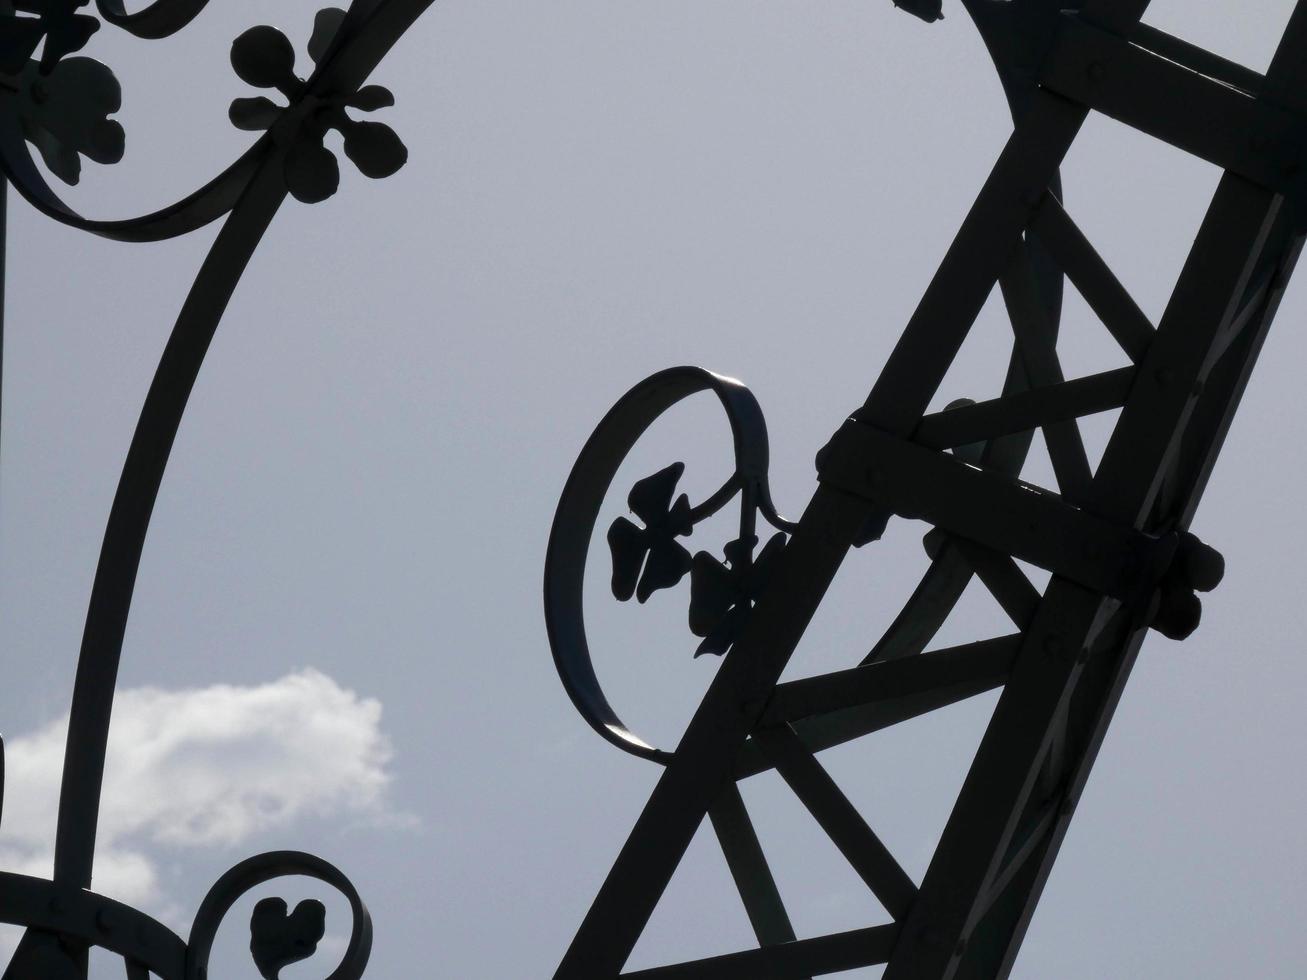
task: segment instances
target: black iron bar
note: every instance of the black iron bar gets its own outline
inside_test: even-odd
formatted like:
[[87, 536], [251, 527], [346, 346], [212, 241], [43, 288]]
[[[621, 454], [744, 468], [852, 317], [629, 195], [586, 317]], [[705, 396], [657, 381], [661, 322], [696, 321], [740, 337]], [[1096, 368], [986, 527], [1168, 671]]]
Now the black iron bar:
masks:
[[860, 877], [896, 921], [911, 907], [916, 895], [916, 886], [843, 792], [788, 725], [759, 729], [754, 736], [764, 752], [771, 756], [777, 770]]
[[703, 818], [735, 764], [735, 758], [851, 544], [873, 509], [864, 501], [827, 487], [816, 492], [738, 641], [730, 650], [598, 893], [555, 974], [556, 980], [591, 980], [618, 975]]
[[983, 584], [1018, 629], [1024, 630], [1029, 626], [1038, 608], [1040, 596], [1038, 591], [1011, 557], [962, 538], [958, 538], [955, 543], [964, 558], [972, 567]]
[[979, 908], [979, 915], [983, 917], [993, 903], [1013, 881], [1023, 866], [1033, 855], [1051, 831], [1059, 811], [1059, 803], [1044, 803], [1038, 807], [1033, 817], [1014, 836], [1014, 841], [1004, 859], [1000, 869], [989, 886]]
[[1294, 183], [1287, 168], [1302, 164], [1297, 136], [1302, 126], [1302, 117], [1264, 99], [1253, 97], [1129, 43], [1120, 35], [1091, 26], [1083, 17], [1065, 16], [1058, 42], [1044, 64], [1039, 80], [1045, 88], [1229, 171], [1272, 189], [1291, 191]]
[[759, 724], [766, 726], [788, 723], [849, 708], [878, 703], [887, 705], [905, 699], [933, 695], [947, 696], [947, 692], [959, 686], [1002, 681], [1006, 677], [1020, 642], [1019, 633], [891, 661], [880, 662], [779, 684]]
[[780, 946], [714, 957], [689, 963], [667, 966], [621, 974], [622, 980], [795, 980], [885, 963], [897, 933], [894, 925], [881, 925], [817, 938], [800, 940]]
[[74, 689], [56, 839], [54, 880], [78, 887], [90, 887], [100, 794], [114, 688], [130, 603], [150, 516], [184, 409], [212, 338], [242, 271], [287, 193], [279, 167], [266, 166], [253, 181], [219, 233], [182, 308], [146, 398], [111, 511], [92, 591]]
[[[1081, 684], [1084, 691], [1072, 715], [1068, 741], [1079, 748], [1069, 771], [1059, 816], [1039, 852], [1028, 861], [989, 917], [1005, 913], [990, 931], [998, 938], [990, 940], [992, 968], [984, 972], [959, 971], [958, 977], [1005, 977], [1015, 961], [1020, 942], [1067, 829], [1074, 806], [1083, 789], [1137, 654], [1142, 634], [1136, 631], [1121, 647], [1117, 656], [1095, 655], [1090, 661]], [[1191, 520], [1281, 296], [1284, 283], [1291, 274], [1304, 242], [1296, 224], [1283, 215], [1271, 239], [1277, 243], [1274, 264], [1281, 272], [1279, 288], [1271, 291], [1259, 322], [1244, 331], [1209, 379], [1185, 432], [1194, 444], [1191, 461], [1183, 461], [1177, 479], [1182, 485], [1167, 509], [1183, 527]], [[1267, 75], [1266, 93], [1301, 112], [1307, 105], [1307, 61], [1301, 54], [1307, 47], [1307, 5], [1298, 2]]]
[[1142, 359], [1153, 339], [1154, 327], [1094, 248], [1055, 198], [1049, 196], [1036, 214], [1031, 227], [1087, 303], [1131, 360], [1136, 363]]
[[1141, 23], [1130, 34], [1131, 42], [1193, 71], [1255, 96], [1261, 91], [1265, 80], [1263, 75], [1244, 66], [1184, 40], [1173, 36], [1150, 25]]
[[912, 436], [913, 441], [933, 449], [954, 448], [1044, 426], [1052, 422], [1078, 418], [1121, 407], [1125, 402], [1135, 375], [1134, 367], [1125, 367], [1061, 383], [1033, 388], [1023, 392], [923, 416]]
[[1173, 539], [1153, 537], [1129, 526], [1107, 520], [1090, 509], [1077, 508], [1055, 494], [880, 431], [859, 421], [848, 421], [824, 450], [820, 473], [823, 482], [862, 496], [900, 515], [915, 518], [1073, 580], [1102, 593], [1127, 600], [1155, 584], [1161, 569], [1169, 562], [1175, 545]]
[[761, 946], [777, 945], [794, 941], [796, 937], [779, 891], [737, 785], [731, 780], [708, 812], [710, 819], [755, 934]]
[[[5, 322], [6, 292], [5, 288], [7, 273], [6, 262], [8, 182], [0, 172], [0, 458], [3, 458], [3, 417]], [[3, 785], [0, 784], [0, 803], [3, 801]], [[3, 776], [3, 765], [0, 761], [0, 783]], [[0, 514], [2, 514], [3, 501], [0, 497]]]
[[[926, 693], [883, 700], [872, 700], [863, 705], [808, 717], [793, 723], [792, 728], [810, 752], [816, 753], [848, 742], [1001, 687], [1006, 682], [1007, 674], [1007, 670], [986, 673], [967, 681], [935, 688]], [[743, 779], [775, 768], [772, 761], [751, 739], [742, 749], [733, 772], [734, 779]], [[904, 662], [911, 662], [914, 658], [905, 658]]]
[[[1054, 577], [1002, 695], [921, 888], [921, 896], [905, 924], [901, 943], [886, 972], [886, 980], [904, 980], [911, 977], [950, 977], [965, 953], [969, 934], [980, 918], [983, 896], [997, 874], [1057, 726], [1060, 705], [1073, 693], [1082, 665], [1081, 650], [1087, 649], [1102, 618], [1111, 610], [1101, 598]], [[1141, 371], [1149, 381], [1135, 386], [1095, 478], [1093, 506], [1102, 514], [1134, 524], [1147, 517], [1169, 457], [1168, 448], [1190, 405], [1205, 350], [1232, 316], [1279, 206], [1273, 194], [1228, 174], [1222, 181]], [[1129, 645], [1136, 650], [1143, 630], [1136, 629]]]
[[[895, 618], [890, 627], [861, 661], [862, 666], [912, 657], [925, 651], [971, 580], [972, 570], [946, 536], [925, 575], [914, 591], [908, 602]], [[1015, 438], [1023, 438], [1027, 433], [1019, 433]], [[990, 445], [1000, 444], [1006, 440], [1000, 439]]]
[[[1033, 388], [1063, 384], [1065, 380], [1055, 347], [1055, 336], [1038, 296], [1038, 286], [1028, 249], [1016, 249], [1012, 263], [1000, 278], [1001, 291], [1015, 335], [1018, 350]], [[1059, 488], [1063, 496], [1076, 503], [1085, 500], [1092, 477], [1092, 473], [1079, 429], [1074, 418], [1049, 421], [1042, 429]]]
[[996, 282], [1020, 244], [1022, 233], [1056, 176], [1059, 165], [1087, 116], [1087, 109], [1047, 92], [1037, 91], [1031, 95], [1031, 105], [1013, 133], [893, 351], [859, 414], [888, 432], [906, 434], [918, 423]]

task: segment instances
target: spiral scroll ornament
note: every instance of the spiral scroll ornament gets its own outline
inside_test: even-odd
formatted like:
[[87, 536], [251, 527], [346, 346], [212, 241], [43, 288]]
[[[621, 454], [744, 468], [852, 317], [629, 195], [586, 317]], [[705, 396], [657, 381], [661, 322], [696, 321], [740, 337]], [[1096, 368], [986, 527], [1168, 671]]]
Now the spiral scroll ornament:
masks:
[[[586, 632], [582, 598], [588, 548], [597, 526], [603, 502], [623, 461], [650, 425], [677, 403], [700, 392], [712, 392], [726, 413], [734, 444], [734, 471], [720, 487], [697, 505], [675, 491], [686, 467], [678, 461], [635, 483], [626, 499], [635, 521], [620, 515], [607, 527], [606, 538], [611, 558], [611, 589], [616, 600], [646, 602], [656, 591], [673, 588], [690, 577], [688, 626], [702, 640], [694, 654], [724, 654], [731, 646], [793, 524], [776, 512], [768, 482], [769, 451], [764, 416], [753, 394], [737, 380], [697, 367], [676, 367], [651, 376], [624, 394], [600, 422], [574, 465], [558, 505], [548, 547], [545, 576], [546, 622], [555, 663], [571, 700], [591, 727], [609, 742], [637, 756], [663, 762], [670, 756], [631, 731], [611, 707], [595, 675]], [[692, 554], [683, 542], [699, 524], [738, 499], [738, 535], [722, 549], [723, 559], [704, 549]], [[759, 516], [777, 530], [757, 552]]]

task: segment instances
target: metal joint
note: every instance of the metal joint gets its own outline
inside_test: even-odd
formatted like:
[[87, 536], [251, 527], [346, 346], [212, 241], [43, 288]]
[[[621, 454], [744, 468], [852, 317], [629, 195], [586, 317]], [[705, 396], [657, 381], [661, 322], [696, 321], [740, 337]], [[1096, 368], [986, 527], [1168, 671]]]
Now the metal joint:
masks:
[[1111, 522], [1073, 505], [1057, 494], [890, 434], [852, 418], [843, 425], [820, 455], [819, 478], [825, 484], [870, 501], [899, 516], [923, 520], [952, 534], [1035, 565], [1092, 590], [1133, 606], [1147, 603], [1170, 566], [1179, 540], [1175, 534], [1155, 536]]

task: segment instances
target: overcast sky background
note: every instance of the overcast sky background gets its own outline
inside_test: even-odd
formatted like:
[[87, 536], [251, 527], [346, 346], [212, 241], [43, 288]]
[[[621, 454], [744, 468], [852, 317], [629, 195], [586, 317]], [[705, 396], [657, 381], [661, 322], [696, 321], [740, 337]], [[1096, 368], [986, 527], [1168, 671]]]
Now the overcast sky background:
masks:
[[[777, 504], [797, 514], [814, 488], [812, 455], [865, 395], [1011, 129], [980, 39], [957, 3], [929, 27], [880, 0], [817, 3], [744, 0], [463, 0], [434, 4], [374, 75], [399, 101], [374, 117], [395, 126], [411, 153], [396, 177], [368, 182], [343, 160], [340, 194], [319, 206], [287, 202], [258, 251], [220, 328], [179, 435], [146, 547], [121, 669], [95, 885], [185, 930], [205, 890], [230, 865], [259, 850], [292, 846], [321, 854], [353, 877], [376, 919], [372, 976], [549, 977], [658, 777], [656, 768], [602, 743], [573, 711], [551, 667], [539, 597], [544, 549], [557, 496], [584, 438], [620, 393], [659, 368], [692, 362], [744, 379], [768, 413]], [[1149, 638], [1024, 945], [1016, 978], [1299, 976], [1307, 859], [1302, 585], [1304, 288], [1291, 287], [1194, 527], [1230, 567], [1190, 642]], [[0, 479], [0, 719], [9, 761], [0, 865], [48, 875], [64, 719], [99, 540], [137, 412], [176, 312], [217, 228], [149, 247], [106, 243], [44, 220], [11, 193]], [[83, 52], [109, 63], [123, 83], [127, 157], [113, 169], [90, 165], [69, 199], [95, 217], [151, 211], [199, 186], [249, 144], [226, 120], [227, 103], [250, 92], [226, 63], [230, 40], [253, 23], [274, 22], [304, 50], [316, 3], [216, 3], [176, 39], [145, 43], [105, 27]], [[1065, 168], [1066, 205], [1151, 315], [1159, 315], [1219, 174], [1106, 120], [1090, 119]], [[992, 695], [826, 754], [823, 759], [913, 877], [920, 879], [993, 703]], [[686, 585], [635, 609], [610, 600], [602, 540], [593, 554], [592, 645], [615, 707], [654, 742], [673, 746], [715, 668], [684, 627]], [[764, 775], [743, 787], [800, 936], [885, 922], [885, 914], [777, 779]], [[851, 666], [875, 642], [925, 568], [920, 525], [901, 522], [846, 564], [787, 676]], [[701, 833], [629, 965], [645, 966], [750, 946], [750, 931], [712, 838]], [[605, 521], [622, 513], [630, 483], [679, 458], [694, 496], [730, 471], [728, 431], [706, 397], [661, 422], [619, 478]], [[1292, 5], [1154, 1], [1149, 21], [1261, 70]], [[998, 393], [1011, 332], [992, 302], [937, 402]], [[1061, 352], [1069, 376], [1116, 367], [1125, 361], [1079, 300], [1069, 296]], [[937, 645], [1010, 631], [991, 600], [972, 589]], [[249, 902], [230, 918], [213, 976], [254, 977], [243, 944]], [[339, 952], [344, 910], [334, 904], [327, 952]], [[287, 979], [325, 976], [325, 963], [288, 968]], [[728, 534], [699, 533], [693, 547], [719, 550]]]

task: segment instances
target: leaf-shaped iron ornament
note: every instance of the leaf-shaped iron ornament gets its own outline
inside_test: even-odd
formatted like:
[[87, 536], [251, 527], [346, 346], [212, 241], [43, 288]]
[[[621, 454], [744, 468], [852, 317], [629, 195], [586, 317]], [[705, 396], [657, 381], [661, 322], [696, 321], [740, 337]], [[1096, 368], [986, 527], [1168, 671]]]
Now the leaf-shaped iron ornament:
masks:
[[[119, 162], [124, 152], [124, 132], [119, 122], [107, 118], [121, 108], [121, 88], [111, 71], [104, 65], [86, 57], [64, 58], [83, 47], [100, 26], [97, 18], [75, 12], [89, 0], [17, 0], [10, 13], [0, 16], [0, 111], [16, 115], [23, 137], [36, 148], [49, 171], [70, 186], [79, 183], [82, 156], [104, 165]], [[39, 61], [31, 57], [44, 40]]]
[[[254, 87], [275, 89], [288, 99], [289, 106], [280, 106], [264, 96], [238, 98], [231, 103], [228, 116], [237, 128], [254, 131], [269, 129], [284, 112], [302, 107], [304, 111], [284, 160], [284, 175], [289, 192], [301, 202], [313, 203], [327, 199], [338, 190], [340, 171], [335, 155], [323, 145], [326, 132], [332, 128], [343, 134], [345, 154], [367, 178], [383, 178], [395, 173], [407, 162], [407, 149], [394, 131], [382, 123], [355, 121], [346, 112], [347, 108], [367, 112], [395, 104], [392, 93], [381, 85], [366, 85], [354, 91], [322, 97], [306, 95], [306, 83], [294, 74], [296, 56], [292, 44], [281, 31], [267, 25], [248, 29], [233, 42], [230, 59], [237, 76]], [[318, 12], [307, 50], [316, 64], [326, 56], [346, 14], [340, 8], [326, 8]]]
[[251, 939], [250, 946], [251, 955], [264, 980], [278, 980], [281, 969], [291, 964], [312, 956], [325, 933], [325, 907], [321, 902], [311, 899], [300, 901], [293, 912], [288, 912], [288, 905], [282, 898], [271, 897], [260, 900], [254, 907], [250, 922]]
[[672, 497], [685, 468], [683, 463], [677, 462], [636, 483], [627, 498], [631, 510], [644, 524], [643, 529], [626, 518], [618, 518], [610, 527], [607, 536], [613, 563], [612, 592], [622, 602], [634, 597], [642, 604], [657, 590], [676, 586], [691, 568], [691, 553], [674, 538], [690, 534], [694, 527], [688, 497], [683, 493], [673, 502]]
[[42, 72], [37, 62], [29, 61], [19, 74], [13, 77], [8, 97], [19, 117], [24, 137], [37, 149], [49, 170], [60, 179], [72, 186], [80, 181], [82, 155], [100, 164], [113, 164], [122, 159], [125, 142], [123, 126], [107, 117], [121, 108], [121, 88], [109, 68], [93, 59], [78, 57], [58, 62], [47, 75]]
[[[48, 75], [62, 58], [81, 49], [101, 25], [96, 17], [75, 12], [89, 4], [89, 0], [14, 0], [12, 6], [15, 13], [0, 19], [0, 71], [11, 73], [19, 71], [44, 39], [39, 68], [41, 74]], [[18, 13], [35, 15], [22, 18]]]
[[705, 654], [724, 655], [738, 638], [750, 611], [772, 575], [777, 559], [788, 540], [783, 532], [772, 536], [755, 559], [753, 552], [758, 540], [755, 535], [737, 538], [724, 547], [725, 564], [703, 550], [694, 555], [691, 573], [691, 594], [688, 620], [691, 632], [704, 639], [695, 651], [695, 657]]

